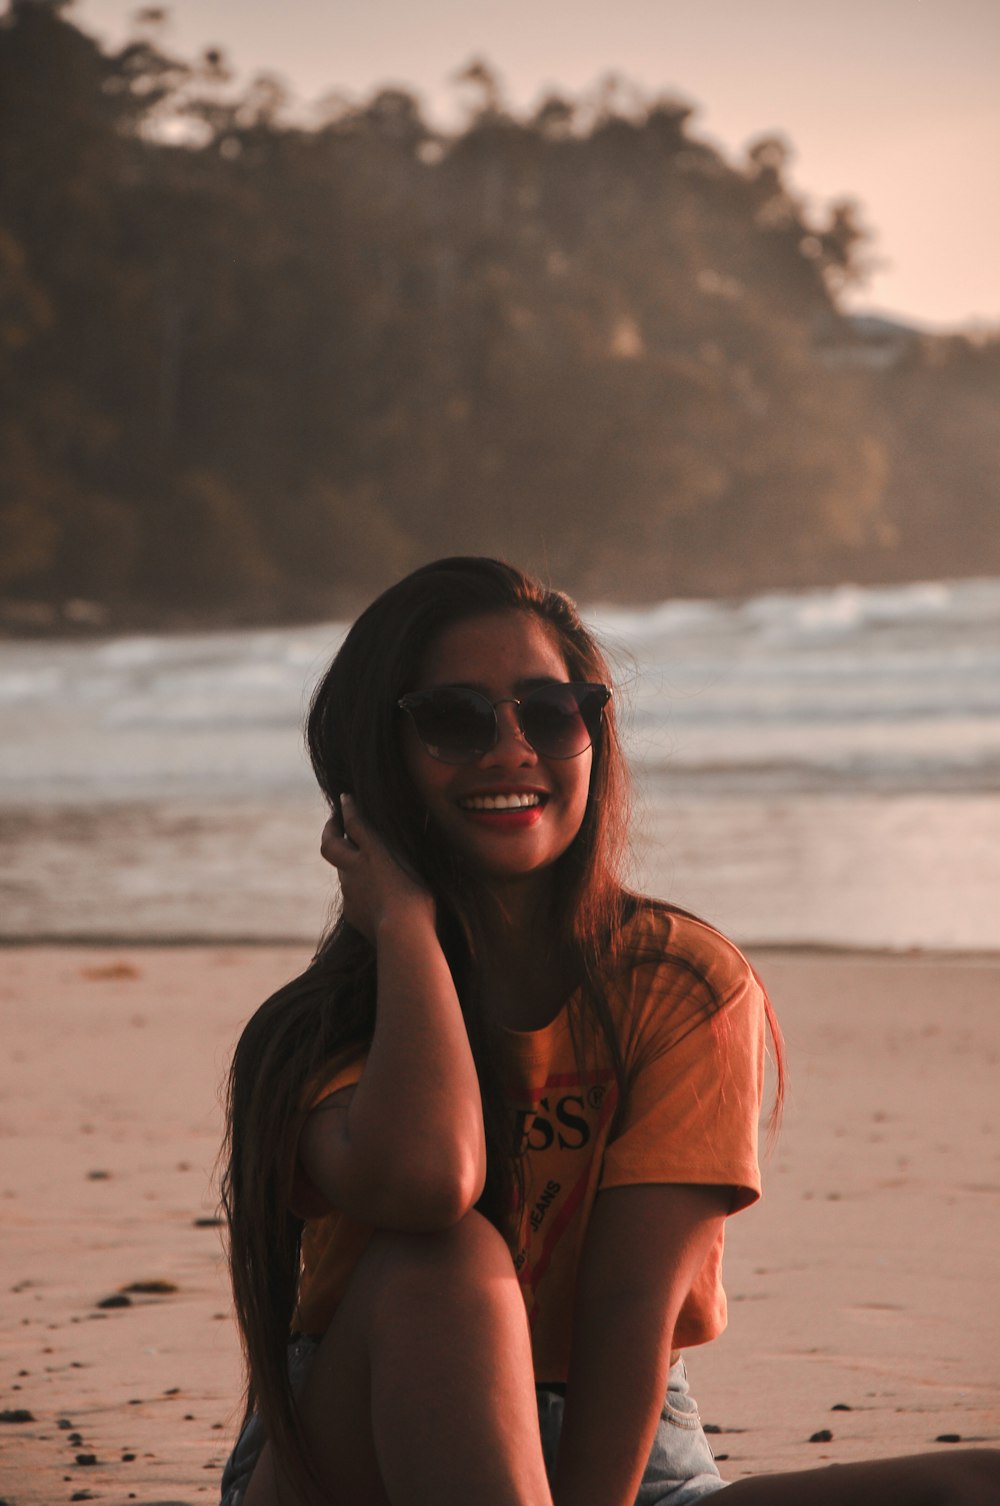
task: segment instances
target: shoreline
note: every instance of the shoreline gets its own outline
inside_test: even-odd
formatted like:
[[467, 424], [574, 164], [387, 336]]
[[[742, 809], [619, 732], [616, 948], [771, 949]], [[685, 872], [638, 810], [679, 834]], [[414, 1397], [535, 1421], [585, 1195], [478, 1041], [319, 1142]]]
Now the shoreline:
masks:
[[[311, 941], [295, 935], [229, 935], [207, 936], [193, 933], [164, 936], [153, 933], [145, 935], [119, 935], [115, 933], [41, 934], [0, 935], [0, 952], [30, 949], [119, 949], [156, 950], [283, 949], [301, 949], [311, 956], [320, 938]], [[837, 944], [819, 941], [797, 941], [749, 940], [729, 936], [743, 953], [787, 957], [902, 961], [917, 963], [968, 963], [1000, 966], [1000, 949], [982, 948], [902, 947]]]

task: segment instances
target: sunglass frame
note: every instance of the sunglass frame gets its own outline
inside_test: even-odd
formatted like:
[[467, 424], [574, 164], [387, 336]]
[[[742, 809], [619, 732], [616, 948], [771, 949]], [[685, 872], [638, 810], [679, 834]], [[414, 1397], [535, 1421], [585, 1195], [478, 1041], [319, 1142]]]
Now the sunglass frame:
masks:
[[[604, 709], [612, 698], [611, 688], [599, 682], [573, 682], [554, 682], [534, 688], [523, 697], [504, 697], [493, 703], [480, 692], [465, 686], [446, 687], [442, 686], [406, 694], [397, 701], [397, 708], [407, 713], [422, 745], [432, 758], [453, 767], [458, 767], [476, 762], [496, 747], [501, 735], [497, 707], [509, 704], [515, 707], [520, 736], [539, 757], [565, 761], [578, 757], [593, 746], [602, 726]], [[447, 690], [460, 694], [488, 709], [493, 719], [492, 741], [483, 748], [472, 748], [458, 757], [443, 757], [439, 745], [429, 742], [421, 731], [417, 711]], [[522, 708], [552, 691], [573, 691], [581, 721], [588, 735], [588, 741], [573, 753], [563, 754], [547, 751], [530, 738], [524, 724]], [[587, 696], [599, 696], [593, 728], [584, 713], [583, 702]]]

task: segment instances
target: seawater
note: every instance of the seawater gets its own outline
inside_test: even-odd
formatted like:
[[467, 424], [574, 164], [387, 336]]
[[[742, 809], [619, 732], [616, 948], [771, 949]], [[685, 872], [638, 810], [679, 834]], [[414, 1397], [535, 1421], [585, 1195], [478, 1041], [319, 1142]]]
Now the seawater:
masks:
[[[585, 613], [607, 647], [615, 669], [617, 704], [638, 789], [634, 881], [709, 916], [746, 942], [978, 949], [1000, 948], [1000, 580], [974, 580], [761, 595], [744, 601], [672, 601], [636, 610], [596, 606]], [[301, 726], [311, 688], [344, 635], [344, 623], [305, 628], [69, 642], [0, 643], [0, 936], [316, 937], [330, 908], [331, 882], [316, 853], [323, 814], [302, 747]]]

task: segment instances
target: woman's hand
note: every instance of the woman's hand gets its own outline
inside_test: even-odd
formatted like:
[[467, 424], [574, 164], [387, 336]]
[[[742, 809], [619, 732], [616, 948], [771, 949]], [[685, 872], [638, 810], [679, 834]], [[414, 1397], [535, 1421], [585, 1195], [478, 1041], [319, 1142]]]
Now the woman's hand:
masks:
[[324, 826], [321, 843], [321, 855], [337, 869], [341, 885], [344, 919], [374, 944], [381, 925], [392, 915], [403, 909], [425, 911], [433, 924], [434, 904], [430, 891], [403, 867], [360, 815], [353, 797], [344, 793], [340, 798], [340, 815], [334, 813]]

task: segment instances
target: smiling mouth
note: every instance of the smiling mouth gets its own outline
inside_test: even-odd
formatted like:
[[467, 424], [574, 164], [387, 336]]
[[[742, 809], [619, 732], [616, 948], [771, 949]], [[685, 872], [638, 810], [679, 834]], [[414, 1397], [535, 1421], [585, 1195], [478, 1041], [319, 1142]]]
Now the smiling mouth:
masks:
[[477, 795], [466, 797], [458, 802], [460, 807], [465, 810], [491, 812], [524, 810], [539, 807], [543, 802], [543, 797], [532, 791], [522, 793], [500, 793], [492, 795]]

